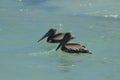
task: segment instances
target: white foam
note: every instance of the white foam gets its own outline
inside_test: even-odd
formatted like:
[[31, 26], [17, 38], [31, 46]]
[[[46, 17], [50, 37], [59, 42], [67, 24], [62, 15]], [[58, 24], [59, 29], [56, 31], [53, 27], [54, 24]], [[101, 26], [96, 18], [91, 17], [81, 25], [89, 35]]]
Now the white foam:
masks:
[[107, 18], [108, 17], [118, 18], [120, 16], [116, 14], [112, 15], [114, 14], [109, 14], [111, 15], [105, 15], [103, 16]]
[[[60, 65], [56, 67], [64, 68], [62, 67], [69, 67], [64, 65]], [[72, 65], [74, 64], [70, 65], [69, 66], [73, 67], [77, 65]]]
[[28, 55], [33, 56], [45, 55], [49, 55], [56, 50], [53, 49], [49, 51], [39, 52], [28, 53]]

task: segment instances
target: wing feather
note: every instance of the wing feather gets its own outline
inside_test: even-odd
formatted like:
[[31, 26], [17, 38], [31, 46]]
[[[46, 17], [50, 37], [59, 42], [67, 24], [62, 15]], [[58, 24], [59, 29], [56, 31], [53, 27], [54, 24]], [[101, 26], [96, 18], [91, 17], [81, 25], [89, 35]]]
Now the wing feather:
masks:
[[54, 40], [59, 40], [63, 39], [63, 38], [65, 34], [66, 33], [59, 33], [54, 36]]
[[83, 46], [79, 44], [75, 43], [68, 43], [70, 44], [66, 44], [65, 47], [70, 50], [77, 51], [83, 51], [88, 49]]

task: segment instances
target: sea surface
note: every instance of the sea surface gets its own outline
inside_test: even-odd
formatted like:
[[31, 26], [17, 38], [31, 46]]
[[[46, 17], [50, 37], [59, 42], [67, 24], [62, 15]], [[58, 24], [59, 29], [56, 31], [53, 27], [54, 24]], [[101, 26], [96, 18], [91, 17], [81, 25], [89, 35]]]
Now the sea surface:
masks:
[[[120, 80], [120, 0], [0, 0], [0, 80]], [[45, 39], [38, 43], [37, 40], [41, 38], [50, 28], [56, 28], [58, 32], [70, 32], [77, 38], [71, 41], [85, 45], [89, 50], [93, 52], [93, 55], [85, 54], [72, 54], [66, 53], [60, 50], [56, 51], [55, 50], [58, 44], [53, 44], [47, 43]]]

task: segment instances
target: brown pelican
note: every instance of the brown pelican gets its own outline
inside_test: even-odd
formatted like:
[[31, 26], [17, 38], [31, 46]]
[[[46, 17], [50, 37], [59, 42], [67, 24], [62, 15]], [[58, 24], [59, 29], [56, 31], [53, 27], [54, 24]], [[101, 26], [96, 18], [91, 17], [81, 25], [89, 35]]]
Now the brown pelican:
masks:
[[92, 54], [92, 52], [91, 52], [84, 46], [77, 43], [66, 43], [70, 40], [71, 36], [71, 33], [67, 32], [64, 36], [60, 43], [56, 49], [56, 52], [61, 46], [61, 50], [65, 52], [72, 53], [87, 53]]
[[[48, 37], [47, 40], [47, 42], [52, 43], [56, 43], [60, 42], [63, 38], [65, 34], [66, 33], [62, 33], [54, 34], [56, 33], [56, 29], [51, 28], [42, 38], [37, 41], [39, 42], [45, 38]], [[76, 37], [71, 36], [70, 39], [74, 39]]]

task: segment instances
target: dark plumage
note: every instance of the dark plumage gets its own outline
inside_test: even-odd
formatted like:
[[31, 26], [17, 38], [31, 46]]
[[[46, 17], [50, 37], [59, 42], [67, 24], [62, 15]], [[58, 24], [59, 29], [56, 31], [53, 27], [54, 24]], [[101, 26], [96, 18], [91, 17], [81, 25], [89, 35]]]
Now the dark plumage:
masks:
[[[59, 43], [63, 38], [65, 34], [66, 33], [62, 33], [54, 34], [56, 33], [56, 29], [52, 29], [54, 28], [51, 29], [40, 39], [37, 41], [39, 42], [45, 38], [48, 37], [47, 40], [47, 42], [52, 43]], [[74, 39], [73, 35], [72, 37], [71, 35], [70, 39]]]
[[56, 49], [57, 51], [61, 46], [61, 50], [65, 52], [72, 53], [87, 53], [92, 54], [92, 52], [91, 52], [84, 46], [80, 44], [76, 43], [66, 43], [70, 40], [71, 36], [71, 33], [68, 32], [67, 34], [66, 32], [63, 38], [60, 43]]

